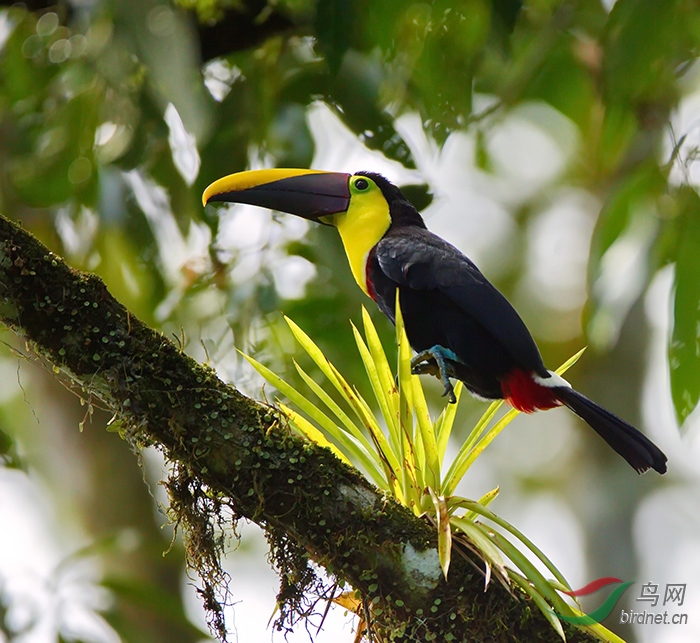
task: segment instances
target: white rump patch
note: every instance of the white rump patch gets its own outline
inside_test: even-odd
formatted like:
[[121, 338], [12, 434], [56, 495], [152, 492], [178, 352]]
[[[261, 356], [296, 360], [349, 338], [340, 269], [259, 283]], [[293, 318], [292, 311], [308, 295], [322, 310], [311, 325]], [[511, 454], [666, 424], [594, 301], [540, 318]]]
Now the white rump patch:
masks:
[[535, 382], [539, 385], [550, 388], [565, 387], [571, 388], [571, 384], [566, 380], [557, 374], [549, 370], [550, 377], [546, 378], [541, 377], [534, 373], [532, 375]]
[[467, 388], [468, 391], [471, 397], [481, 402], [490, 403], [494, 401], [494, 398], [490, 398], [484, 397], [473, 391]]

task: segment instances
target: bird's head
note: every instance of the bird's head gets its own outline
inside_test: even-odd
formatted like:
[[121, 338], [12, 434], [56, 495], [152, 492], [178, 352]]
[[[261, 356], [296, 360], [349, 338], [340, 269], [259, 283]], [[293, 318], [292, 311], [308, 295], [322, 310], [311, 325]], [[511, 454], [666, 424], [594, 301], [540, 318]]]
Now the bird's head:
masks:
[[203, 204], [219, 201], [251, 204], [289, 213], [338, 228], [355, 279], [363, 291], [369, 295], [370, 288], [367, 282], [367, 261], [372, 249], [384, 236], [391, 227], [411, 225], [425, 227], [421, 216], [399, 189], [379, 174], [367, 172], [353, 174], [294, 169], [267, 169], [242, 172], [224, 177], [211, 184], [203, 193]]

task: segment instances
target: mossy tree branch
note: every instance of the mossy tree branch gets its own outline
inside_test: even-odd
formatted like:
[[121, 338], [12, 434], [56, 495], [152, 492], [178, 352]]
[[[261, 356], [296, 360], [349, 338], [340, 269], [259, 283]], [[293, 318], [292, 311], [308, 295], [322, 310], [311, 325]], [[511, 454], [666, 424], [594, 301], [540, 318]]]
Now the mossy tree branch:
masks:
[[[161, 334], [147, 327], [112, 297], [99, 277], [74, 270], [19, 226], [0, 216], [0, 321], [23, 336], [41, 356], [69, 375], [87, 398], [98, 398], [114, 413], [122, 435], [134, 445], [156, 445], [175, 466], [169, 485], [172, 518], [184, 525], [191, 565], [204, 576], [206, 605], [216, 614], [215, 583], [221, 579], [218, 557], [220, 551], [211, 519], [220, 520], [224, 506], [264, 527], [277, 551], [277, 565], [285, 569], [282, 597], [294, 607], [309, 577], [306, 560], [313, 559], [339, 580], [357, 589], [364, 604], [372, 606], [372, 625], [378, 640], [415, 641], [509, 641], [559, 640], [538, 609], [520, 594], [511, 594], [494, 581], [484, 593], [483, 578], [466, 557], [454, 555], [448, 583], [440, 576], [434, 528], [380, 493], [356, 471], [344, 465], [328, 451], [293, 436], [273, 409], [251, 400], [217, 378], [212, 370], [195, 362]], [[569, 641], [592, 640], [578, 630], [570, 630]], [[222, 635], [223, 622], [214, 620]]]

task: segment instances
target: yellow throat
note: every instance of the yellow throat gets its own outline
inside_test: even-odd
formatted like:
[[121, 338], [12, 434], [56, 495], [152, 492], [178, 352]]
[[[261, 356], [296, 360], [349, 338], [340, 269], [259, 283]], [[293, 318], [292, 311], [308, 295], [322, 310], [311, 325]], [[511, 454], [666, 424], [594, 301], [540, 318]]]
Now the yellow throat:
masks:
[[388, 204], [380, 189], [375, 187], [366, 193], [356, 193], [352, 196], [348, 210], [334, 217], [333, 223], [339, 231], [354, 278], [365, 294], [369, 295], [366, 276], [366, 265], [369, 252], [382, 238], [390, 226], [391, 220]]

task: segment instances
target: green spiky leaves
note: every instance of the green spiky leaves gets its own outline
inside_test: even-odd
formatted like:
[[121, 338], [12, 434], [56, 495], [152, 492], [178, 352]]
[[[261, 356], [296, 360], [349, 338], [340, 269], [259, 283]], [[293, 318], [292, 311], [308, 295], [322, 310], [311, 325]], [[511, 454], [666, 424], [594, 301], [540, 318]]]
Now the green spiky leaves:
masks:
[[[497, 487], [476, 501], [453, 495], [461, 480], [480, 455], [519, 412], [511, 409], [496, 419], [503, 402], [493, 402], [470, 432], [448, 465], [446, 455], [463, 387], [460, 381], [454, 386], [457, 404], [446, 404], [436, 420], [432, 421], [420, 377], [411, 374], [410, 362], [412, 354], [397, 301], [396, 338], [398, 346], [398, 364], [392, 369], [369, 313], [362, 309], [363, 333], [353, 325], [352, 331], [373, 395], [372, 401], [364, 398], [342, 375], [307, 334], [289, 318], [285, 319], [295, 339], [325, 377], [329, 386], [320, 385], [295, 360], [294, 365], [302, 380], [319, 401], [313, 403], [308, 393], [295, 388], [252, 357], [245, 356], [249, 363], [296, 408], [279, 403], [292, 428], [306, 438], [329, 449], [343, 461], [358, 466], [373, 483], [419, 516], [424, 516], [436, 526], [439, 562], [447, 579], [454, 542], [474, 552], [484, 561], [486, 586], [493, 575], [507, 586], [516, 585], [531, 598], [563, 640], [564, 632], [557, 614], [576, 616], [582, 612], [565, 603], [556, 590], [571, 590], [563, 576], [541, 550], [523, 534], [488, 508], [500, 491]], [[584, 627], [603, 640], [615, 641], [616, 637], [602, 626], [593, 624]], [[556, 372], [561, 375], [582, 356], [583, 349], [560, 367]], [[546, 569], [555, 579], [549, 581], [539, 569]]]

